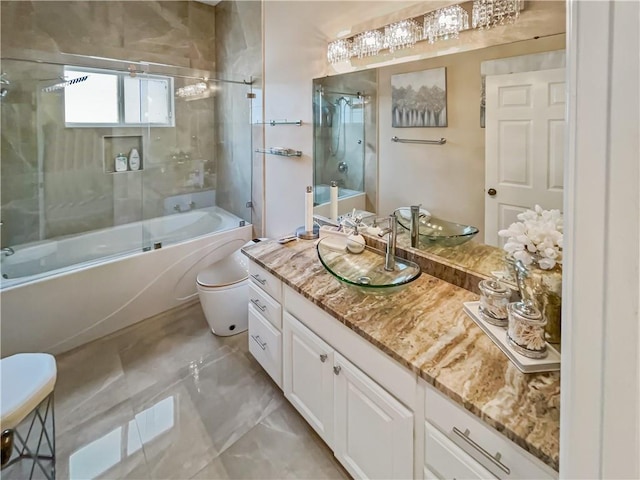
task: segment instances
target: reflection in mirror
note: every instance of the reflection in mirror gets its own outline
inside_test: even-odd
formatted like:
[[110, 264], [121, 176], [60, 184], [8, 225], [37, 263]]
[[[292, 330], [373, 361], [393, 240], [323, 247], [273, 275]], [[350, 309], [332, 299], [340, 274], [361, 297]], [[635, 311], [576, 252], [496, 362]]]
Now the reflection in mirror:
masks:
[[376, 150], [376, 71], [371, 70], [314, 80], [314, 197], [315, 213], [329, 217], [330, 182], [337, 182], [339, 203], [338, 214], [343, 214], [355, 209], [374, 212], [376, 203]]
[[[528, 133], [526, 125], [540, 119], [508, 117], [503, 122], [490, 101], [510, 102], [510, 110], [521, 110], [532, 97], [526, 93], [541, 90], [535, 86], [508, 85], [508, 77], [514, 78], [521, 73], [564, 69], [564, 5], [560, 2], [531, 2], [516, 25], [509, 26], [509, 35], [499, 35], [496, 29], [488, 32], [472, 31], [453, 43], [442, 42], [430, 48], [441, 48], [420, 60], [401, 62], [379, 55], [365, 63], [351, 62], [357, 68], [375, 65], [376, 118], [372, 121], [375, 131], [364, 135], [368, 142], [377, 136], [379, 140], [375, 153], [379, 159], [364, 166], [366, 176], [375, 170], [380, 180], [375, 191], [376, 202], [366, 209], [383, 216], [397, 208], [420, 204], [436, 217], [454, 223], [476, 227], [479, 231], [472, 240], [460, 245], [444, 246], [421, 238], [420, 251], [449, 265], [490, 277], [504, 267], [504, 254], [496, 234], [499, 229], [506, 228], [519, 212], [538, 203], [545, 208], [563, 208], [548, 201], [562, 197], [564, 117], [548, 117], [549, 131], [537, 129]], [[448, 127], [404, 128], [401, 134], [392, 125], [391, 79], [394, 75], [428, 70], [446, 67]], [[560, 111], [564, 111], [564, 81], [546, 80], [549, 101]], [[319, 180], [334, 165], [315, 151], [314, 176]], [[363, 71], [315, 80], [314, 84], [344, 86], [347, 81]], [[418, 140], [446, 139], [446, 145], [401, 144], [390, 141], [393, 136]], [[513, 201], [507, 198], [508, 187], [520, 186], [522, 192], [542, 192], [546, 197], [528, 195]], [[483, 85], [495, 85], [493, 77], [505, 77], [484, 106]], [[401, 230], [397, 240], [399, 248], [411, 250], [409, 233]], [[331, 88], [339, 91], [359, 91], [360, 87], [349, 89]], [[534, 181], [541, 185], [532, 188]]]

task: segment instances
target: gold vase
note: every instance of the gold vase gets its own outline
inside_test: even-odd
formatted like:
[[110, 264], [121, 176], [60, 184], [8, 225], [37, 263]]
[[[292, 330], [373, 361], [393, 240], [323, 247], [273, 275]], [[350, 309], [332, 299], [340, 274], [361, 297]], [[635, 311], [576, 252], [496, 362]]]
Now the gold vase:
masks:
[[546, 270], [540, 268], [535, 261], [532, 265], [526, 266], [519, 276], [519, 285], [523, 299], [524, 300], [532, 301], [538, 308], [546, 321], [545, 333], [546, 339], [549, 343], [559, 344], [561, 340], [561, 316], [562, 282], [562, 270], [561, 265], [557, 264], [553, 269]]

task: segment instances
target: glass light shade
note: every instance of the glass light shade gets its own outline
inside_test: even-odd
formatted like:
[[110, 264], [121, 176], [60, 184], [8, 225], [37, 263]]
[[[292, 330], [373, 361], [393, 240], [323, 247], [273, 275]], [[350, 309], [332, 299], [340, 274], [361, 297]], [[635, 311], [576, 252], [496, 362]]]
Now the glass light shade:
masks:
[[413, 20], [409, 19], [385, 26], [385, 31], [384, 36], [385, 42], [384, 46], [392, 52], [400, 48], [404, 48], [412, 46], [422, 37], [422, 28]]
[[207, 91], [208, 87], [205, 82], [200, 82], [198, 83], [179, 88], [176, 91], [176, 96], [181, 97], [181, 98], [194, 96], [201, 95]]
[[335, 64], [343, 61], [347, 61], [352, 55], [352, 41], [349, 39], [339, 39], [329, 43], [327, 51], [327, 58], [329, 62]]
[[382, 32], [378, 30], [373, 30], [364, 32], [356, 36], [354, 40], [353, 50], [353, 54], [359, 58], [363, 58], [365, 56], [377, 55], [382, 48], [384, 48], [384, 36]]
[[433, 43], [437, 40], [441, 39], [458, 38], [460, 31], [465, 30], [469, 28], [469, 17], [467, 11], [458, 5], [452, 6], [440, 9], [425, 15], [424, 20], [424, 39], [428, 39], [429, 43]]
[[524, 0], [475, 0], [472, 9], [472, 24], [473, 28], [484, 29], [488, 29], [497, 26], [513, 23], [519, 16], [520, 12], [523, 8], [524, 4]]

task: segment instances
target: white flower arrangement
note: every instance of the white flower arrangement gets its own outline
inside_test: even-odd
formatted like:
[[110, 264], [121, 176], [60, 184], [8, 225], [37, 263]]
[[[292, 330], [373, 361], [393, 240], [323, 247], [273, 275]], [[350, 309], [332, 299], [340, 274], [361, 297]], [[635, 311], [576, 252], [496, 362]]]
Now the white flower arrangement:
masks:
[[512, 223], [509, 228], [498, 232], [500, 237], [507, 237], [507, 241], [504, 246], [504, 250], [513, 256], [516, 261], [521, 261], [526, 267], [536, 261], [541, 269], [549, 270], [562, 263], [563, 233], [563, 219], [560, 210], [544, 210], [537, 204], [533, 210], [528, 210], [517, 215], [519, 222]]

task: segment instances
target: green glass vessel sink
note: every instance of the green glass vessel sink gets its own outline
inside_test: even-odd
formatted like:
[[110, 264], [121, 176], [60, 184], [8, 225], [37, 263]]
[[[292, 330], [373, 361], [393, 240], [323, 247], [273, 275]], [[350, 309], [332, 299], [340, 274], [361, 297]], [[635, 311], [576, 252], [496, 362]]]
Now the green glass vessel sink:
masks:
[[330, 235], [321, 239], [317, 244], [317, 251], [319, 259], [328, 272], [342, 282], [350, 286], [357, 287], [367, 293], [388, 293], [398, 291], [418, 278], [422, 272], [416, 263], [396, 257], [393, 271], [385, 271], [385, 253], [367, 246], [362, 245], [363, 249], [361, 253], [353, 253], [347, 250], [347, 239]]
[[[420, 240], [427, 244], [437, 244], [443, 246], [453, 246], [460, 245], [472, 239], [479, 231], [476, 227], [455, 223], [432, 217], [428, 218], [422, 217], [419, 220], [419, 230]], [[408, 230], [410, 229], [410, 221], [398, 215], [398, 223], [403, 227]]]

